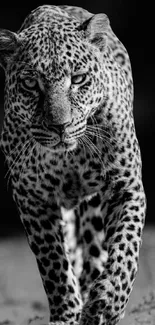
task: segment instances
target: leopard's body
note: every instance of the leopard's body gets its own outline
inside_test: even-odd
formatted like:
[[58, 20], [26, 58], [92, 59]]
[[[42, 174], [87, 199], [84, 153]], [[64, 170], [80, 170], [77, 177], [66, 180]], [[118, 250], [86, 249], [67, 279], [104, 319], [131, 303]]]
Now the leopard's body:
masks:
[[1, 145], [7, 160], [9, 171], [9, 180], [12, 185], [14, 199], [18, 207], [21, 219], [25, 228], [30, 246], [35, 255], [49, 303], [51, 324], [113, 325], [118, 323], [124, 312], [135, 279], [145, 215], [145, 198], [141, 174], [141, 157], [135, 131], [133, 115], [133, 87], [130, 63], [126, 50], [111, 30], [108, 19], [104, 14], [93, 15], [80, 8], [64, 6], [60, 7], [50, 6], [41, 6], [32, 12], [25, 21], [19, 32], [15, 33], [4, 30], [0, 30], [0, 62], [5, 70], [6, 79], [5, 90], [5, 113], [1, 141]]

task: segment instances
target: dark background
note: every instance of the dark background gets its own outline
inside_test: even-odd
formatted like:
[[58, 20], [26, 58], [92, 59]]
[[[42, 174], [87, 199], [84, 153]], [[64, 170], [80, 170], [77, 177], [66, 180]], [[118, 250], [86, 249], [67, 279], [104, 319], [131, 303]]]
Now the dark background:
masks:
[[[154, 143], [155, 139], [155, 126], [154, 97], [155, 53], [154, 34], [155, 30], [154, 25], [155, 18], [153, 4], [151, 9], [149, 1], [119, 0], [95, 0], [90, 2], [84, 1], [69, 0], [65, 3], [64, 1], [56, 1], [52, 4], [64, 4], [80, 6], [91, 12], [96, 13], [102, 12], [107, 14], [111, 22], [111, 26], [116, 34], [126, 47], [130, 56], [132, 66], [135, 92], [135, 100], [134, 111], [135, 121], [138, 139], [140, 144], [143, 162], [143, 180], [148, 203], [146, 224], [155, 223], [154, 211], [155, 175], [154, 160], [155, 162], [154, 153], [155, 147]], [[15, 206], [11, 198], [11, 193], [6, 186], [6, 180], [4, 180], [5, 170], [3, 155], [0, 152], [0, 201], [1, 205], [0, 216], [0, 236], [21, 232], [21, 226], [19, 218], [17, 214]], [[14, 31], [18, 30], [24, 19], [29, 12], [38, 6], [44, 4], [48, 4], [48, 2], [34, 2], [23, 1], [26, 5], [20, 5], [12, 0], [12, 5], [6, 1], [0, 3], [0, 28], [5, 28]], [[4, 71], [0, 68], [0, 125], [2, 124], [3, 108]]]

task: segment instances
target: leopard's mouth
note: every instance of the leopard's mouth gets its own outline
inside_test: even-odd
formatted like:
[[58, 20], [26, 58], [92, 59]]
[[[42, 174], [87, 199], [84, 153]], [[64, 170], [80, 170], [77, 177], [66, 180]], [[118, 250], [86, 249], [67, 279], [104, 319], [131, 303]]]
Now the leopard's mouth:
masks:
[[76, 135], [69, 136], [66, 132], [60, 132], [60, 128], [59, 131], [59, 133], [57, 127], [52, 127], [52, 129], [47, 129], [44, 127], [41, 128], [41, 126], [33, 125], [33, 126], [31, 129], [31, 130], [33, 137], [36, 141], [37, 142], [44, 147], [49, 149], [53, 151], [54, 152], [72, 151], [73, 150], [77, 147], [78, 139], [79, 138], [74, 136]]
[[39, 134], [39, 135], [35, 133], [34, 132], [33, 137], [35, 140], [37, 142], [42, 146], [45, 148], [49, 149], [54, 152], [62, 152], [71, 151], [75, 149], [77, 145], [77, 140], [75, 139], [64, 139], [57, 135], [58, 134], [53, 133], [47, 136]]
[[63, 142], [61, 139], [58, 143], [54, 144], [50, 140], [48, 141], [49, 140], [43, 141], [39, 141], [37, 140], [42, 146], [47, 148], [48, 149], [49, 149], [54, 152], [62, 152], [71, 151], [75, 149], [77, 145], [77, 141], [73, 141], [69, 143]]

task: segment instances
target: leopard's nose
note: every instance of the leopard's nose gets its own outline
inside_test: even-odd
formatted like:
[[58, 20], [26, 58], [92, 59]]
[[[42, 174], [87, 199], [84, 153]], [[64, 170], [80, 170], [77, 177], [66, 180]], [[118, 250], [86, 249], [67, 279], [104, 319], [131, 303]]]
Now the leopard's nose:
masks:
[[61, 136], [64, 133], [66, 128], [70, 123], [66, 122], [67, 123], [60, 124], [52, 123], [52, 121], [48, 120], [49, 121], [45, 120], [43, 123], [43, 126], [50, 131], [54, 131], [55, 132]]

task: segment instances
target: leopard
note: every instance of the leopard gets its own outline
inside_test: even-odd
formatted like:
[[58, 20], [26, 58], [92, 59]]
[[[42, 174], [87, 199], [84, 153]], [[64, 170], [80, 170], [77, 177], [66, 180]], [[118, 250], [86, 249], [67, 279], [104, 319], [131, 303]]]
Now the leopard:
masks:
[[138, 269], [139, 257], [146, 212], [146, 200], [142, 177], [142, 161], [139, 143], [137, 139], [133, 111], [133, 101], [134, 95], [132, 73], [128, 52], [112, 30], [109, 19], [105, 13], [93, 14], [82, 8], [69, 6], [42, 5], [31, 12], [27, 17], [19, 30], [15, 32], [5, 29], [0, 29], [0, 64], [5, 72], [4, 107], [4, 116], [1, 137], [1, 148], [5, 156], [8, 168], [8, 184], [11, 188], [13, 197], [31, 249], [35, 257], [49, 305], [49, 325], [116, 325], [123, 318]]

